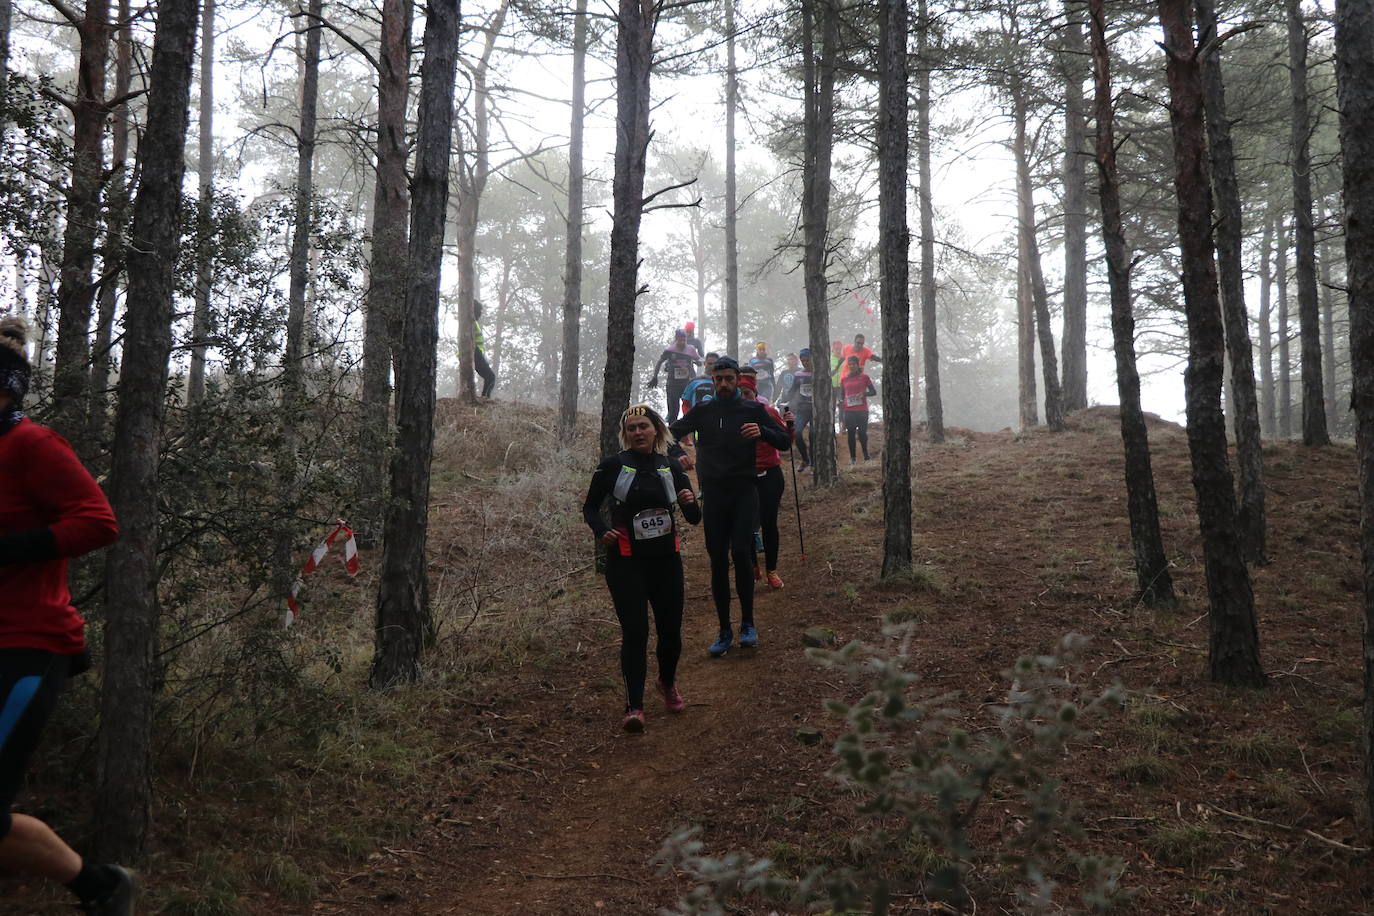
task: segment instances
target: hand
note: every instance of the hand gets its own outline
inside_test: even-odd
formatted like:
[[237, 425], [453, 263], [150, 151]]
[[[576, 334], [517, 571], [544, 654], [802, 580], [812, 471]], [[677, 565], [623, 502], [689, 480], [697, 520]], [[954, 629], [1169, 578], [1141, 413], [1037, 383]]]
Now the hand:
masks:
[[680, 467], [685, 471], [693, 470], [695, 466], [695, 461], [691, 454], [685, 452], [678, 460]]
[[619, 541], [619, 534], [613, 529], [604, 533], [601, 537], [602, 543], [608, 547], [613, 547], [617, 545]]
[[695, 493], [690, 489], [679, 490], [677, 495], [679, 503], [683, 505], [693, 505], [696, 501]]
[[753, 422], [743, 424], [740, 429], [741, 434], [747, 439], [757, 439], [761, 437], [761, 430], [758, 424]]
[[647, 383], [647, 388], [652, 390], [657, 388], [658, 384], [658, 380], [656, 376]]
[[795, 417], [789, 408], [784, 412], [783, 417], [784, 421], [789, 428], [793, 426], [795, 422]]

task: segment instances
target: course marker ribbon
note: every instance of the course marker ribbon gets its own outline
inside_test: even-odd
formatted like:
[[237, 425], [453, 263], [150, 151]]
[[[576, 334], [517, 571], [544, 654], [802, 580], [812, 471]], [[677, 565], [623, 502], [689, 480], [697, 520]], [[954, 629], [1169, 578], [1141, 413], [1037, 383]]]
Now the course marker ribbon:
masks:
[[316, 570], [340, 535], [345, 533], [346, 537], [343, 547], [343, 562], [348, 575], [352, 577], [357, 575], [359, 571], [358, 551], [353, 530], [342, 519], [338, 519], [337, 527], [320, 544], [315, 547], [292, 586], [287, 599], [288, 608], [285, 619], [285, 626], [290, 627], [298, 615], [297, 595], [304, 582], [304, 577]]

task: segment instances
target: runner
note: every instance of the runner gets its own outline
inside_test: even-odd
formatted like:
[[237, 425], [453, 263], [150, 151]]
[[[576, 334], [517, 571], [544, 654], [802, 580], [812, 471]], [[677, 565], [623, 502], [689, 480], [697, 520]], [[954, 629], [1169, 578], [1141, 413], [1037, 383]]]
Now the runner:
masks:
[[764, 400], [771, 400], [773, 396], [776, 368], [774, 360], [767, 354], [767, 343], [761, 340], [756, 342], [756, 351], [754, 356], [748, 360], [748, 365], [754, 369], [757, 375], [758, 385], [758, 393]]
[[[669, 712], [681, 712], [686, 704], [676, 684], [676, 669], [681, 654], [684, 599], [684, 578], [673, 508], [680, 507], [688, 523], [699, 524], [702, 514], [686, 474], [664, 453], [671, 440], [664, 420], [646, 404], [630, 407], [621, 418], [620, 437], [624, 450], [603, 460], [595, 471], [583, 508], [584, 519], [607, 549], [606, 578], [622, 631], [620, 658], [627, 699], [623, 724], [625, 731], [640, 732], [644, 727], [644, 688], [649, 631], [648, 608], [652, 604], [657, 640], [658, 679], [656, 685]], [[609, 502], [609, 526], [602, 515], [603, 504]]]
[[786, 430], [772, 419], [761, 404], [743, 400], [739, 393], [739, 364], [729, 356], [719, 358], [714, 367], [715, 396], [689, 412], [669, 427], [678, 439], [691, 433], [697, 436], [696, 462], [704, 500], [704, 536], [711, 563], [712, 590], [720, 625], [719, 637], [708, 649], [713, 658], [723, 656], [733, 644], [734, 633], [731, 627], [729, 578], [732, 559], [735, 567], [735, 586], [741, 609], [740, 645], [748, 649], [757, 645], [758, 637], [753, 615], [752, 536], [757, 517], [758, 494], [755, 481], [756, 443], [760, 439], [779, 449], [789, 448], [790, 438]]
[[865, 345], [865, 335], [856, 333], [853, 344], [846, 346], [842, 352], [842, 356], [846, 361], [852, 356], [857, 356], [860, 361], [860, 369], [865, 370], [868, 362], [882, 363], [882, 359]]
[[64, 439], [20, 413], [32, 371], [25, 354], [26, 326], [19, 318], [0, 319], [0, 468], [4, 468], [5, 487], [0, 488], [0, 868], [64, 883], [88, 913], [122, 916], [132, 913], [137, 889], [134, 875], [119, 866], [87, 863], [41, 820], [9, 810], [23, 784], [27, 766], [67, 679], [89, 668], [83, 620], [72, 605], [67, 580], [68, 560], [112, 543], [119, 532], [107, 499]]
[[848, 357], [848, 373], [841, 383], [844, 426], [847, 436], [851, 466], [856, 465], [856, 435], [862, 447], [864, 462], [870, 461], [868, 446], [868, 397], [878, 394], [871, 378], [860, 369], [860, 356], [852, 355]]
[[684, 390], [681, 397], [681, 414], [685, 415], [690, 409], [714, 397], [714, 383], [711, 377], [712, 370], [718, 357], [718, 353], [712, 352], [706, 354], [704, 358], [702, 374], [692, 380]]
[[695, 332], [695, 326], [694, 322], [689, 321], [684, 326], [687, 336], [687, 343], [696, 349], [700, 354], [705, 349], [699, 336]]
[[496, 376], [485, 356], [485, 342], [484, 333], [479, 322], [484, 308], [480, 300], [474, 299], [473, 305], [474, 321], [474, 339], [475, 343], [474, 368], [483, 381], [481, 392], [481, 397], [490, 398], [496, 382]]
[[798, 473], [805, 472], [810, 466], [810, 451], [805, 434], [813, 419], [813, 376], [811, 352], [808, 348], [803, 348], [799, 355], [801, 366], [794, 371], [791, 385], [785, 393], [782, 403], [796, 415], [795, 445], [803, 461], [796, 469]]
[[[778, 449], [761, 440], [756, 446], [756, 463], [755, 468], [759, 502], [759, 515], [768, 586], [779, 590], [785, 585], [778, 574], [779, 543], [778, 516], [785, 489], [785, 477], [781, 468], [781, 460]], [[770, 404], [765, 409], [774, 420], [785, 427], [790, 437], [796, 420], [790, 411], [781, 414]], [[749, 377], [741, 378], [741, 391], [745, 399], [752, 400], [757, 396]]]
[[660, 369], [667, 365], [668, 379], [666, 389], [667, 408], [670, 422], [677, 419], [679, 404], [685, 389], [694, 376], [695, 368], [702, 360], [697, 350], [687, 343], [687, 332], [683, 329], [677, 329], [674, 333], [674, 343], [664, 350], [654, 368], [649, 388], [657, 388]]
[[787, 406], [787, 397], [792, 387], [795, 374], [799, 367], [798, 360], [798, 354], [790, 351], [786, 356], [786, 365], [778, 374], [775, 403], [780, 406]]

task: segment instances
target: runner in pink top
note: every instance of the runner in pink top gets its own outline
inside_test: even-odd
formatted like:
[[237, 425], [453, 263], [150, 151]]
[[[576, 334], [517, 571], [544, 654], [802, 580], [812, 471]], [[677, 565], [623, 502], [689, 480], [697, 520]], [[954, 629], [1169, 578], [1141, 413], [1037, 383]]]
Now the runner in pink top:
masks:
[[846, 374], [840, 384], [840, 397], [843, 413], [843, 423], [847, 436], [851, 466], [856, 465], [856, 437], [862, 448], [864, 462], [870, 461], [868, 446], [868, 397], [876, 395], [877, 391], [871, 378], [861, 370], [859, 356], [850, 355], [847, 361]]

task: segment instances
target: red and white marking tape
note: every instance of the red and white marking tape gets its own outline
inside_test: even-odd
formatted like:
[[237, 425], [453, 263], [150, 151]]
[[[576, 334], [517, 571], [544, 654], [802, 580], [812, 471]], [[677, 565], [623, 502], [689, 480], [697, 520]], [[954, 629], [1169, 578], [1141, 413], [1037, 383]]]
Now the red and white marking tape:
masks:
[[297, 595], [304, 582], [304, 577], [315, 571], [341, 534], [346, 535], [343, 547], [343, 562], [349, 577], [356, 576], [359, 571], [358, 551], [353, 530], [340, 518], [337, 526], [312, 552], [292, 586], [287, 599], [288, 610], [285, 619], [285, 624], [288, 628], [298, 616]]

